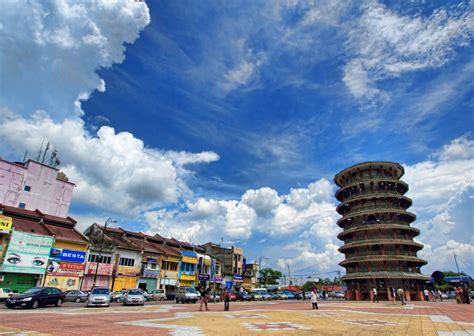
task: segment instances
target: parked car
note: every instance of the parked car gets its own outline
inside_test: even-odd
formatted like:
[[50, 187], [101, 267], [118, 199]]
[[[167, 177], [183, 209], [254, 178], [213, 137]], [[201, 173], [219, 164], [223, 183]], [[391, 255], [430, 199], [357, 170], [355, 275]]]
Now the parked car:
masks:
[[345, 297], [345, 292], [341, 291], [335, 291], [333, 297], [339, 299], [345, 299], [346, 295]]
[[219, 294], [215, 292], [211, 293], [210, 292], [209, 301], [212, 302], [220, 302], [221, 300], [221, 298]]
[[244, 292], [237, 292], [236, 295], [237, 300], [244, 301], [250, 301], [251, 299], [251, 294], [250, 296], [247, 292], [243, 291]]
[[2, 302], [7, 301], [5, 300], [13, 295], [13, 291], [11, 289], [7, 288], [0, 288], [0, 302]]
[[88, 299], [87, 304], [88, 307], [95, 306], [104, 306], [108, 307], [110, 306], [111, 298], [110, 291], [108, 288], [104, 287], [95, 287], [90, 291]]
[[144, 305], [146, 298], [145, 300], [144, 292], [140, 289], [129, 289], [125, 294], [123, 297], [123, 305]]
[[272, 300], [273, 298], [273, 297], [270, 293], [266, 292], [262, 292], [261, 294], [262, 296], [262, 300]]
[[446, 294], [448, 299], [454, 299], [456, 296], [456, 292], [454, 291], [447, 291]]
[[78, 290], [69, 290], [71, 291], [67, 291], [63, 294], [65, 294], [64, 301], [67, 302], [75, 302], [77, 303], [82, 302], [86, 302], [88, 298], [88, 294]]
[[284, 294], [286, 294], [288, 299], [296, 299], [295, 293], [294, 295], [291, 291], [283, 291]]
[[176, 302], [177, 303], [181, 302], [182, 303], [191, 303], [189, 302], [196, 303], [200, 298], [200, 294], [195, 288], [181, 287], [177, 289], [175, 298]]
[[119, 302], [119, 303], [123, 301], [123, 296], [126, 294], [127, 290], [119, 290], [121, 291], [116, 291], [111, 293], [111, 302]]
[[284, 300], [288, 299], [288, 295], [284, 292], [280, 291], [276, 293], [278, 301], [279, 300]]
[[149, 292], [149, 298], [150, 300], [159, 301], [163, 301], [167, 298], [166, 291], [165, 289], [157, 289]]
[[149, 301], [151, 300], [151, 296], [150, 295], [146, 290], [142, 290], [142, 291], [145, 301]]
[[474, 299], [474, 290], [471, 290], [470, 293], [470, 298], [473, 299]]
[[60, 290], [56, 288], [52, 287], [35, 287], [29, 289], [23, 293], [7, 299], [5, 305], [9, 308], [22, 307], [35, 309], [40, 306], [49, 305], [56, 305], [57, 307], [61, 306], [64, 301], [64, 293]]
[[445, 293], [441, 292], [441, 298], [444, 299], [448, 299], [448, 295]]
[[237, 297], [235, 293], [234, 292], [230, 292], [229, 297], [230, 297], [230, 301], [237, 301]]
[[249, 295], [251, 296], [251, 300], [256, 301], [262, 301], [263, 299], [262, 294], [261, 296], [261, 292], [253, 292]]

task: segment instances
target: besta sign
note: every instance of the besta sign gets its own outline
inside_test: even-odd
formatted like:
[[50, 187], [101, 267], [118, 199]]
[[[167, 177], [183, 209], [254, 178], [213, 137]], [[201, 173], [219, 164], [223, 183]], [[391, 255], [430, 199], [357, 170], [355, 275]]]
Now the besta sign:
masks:
[[63, 261], [75, 262], [79, 263], [83, 263], [85, 260], [86, 253], [81, 251], [63, 249], [61, 252], [60, 256], [60, 260]]

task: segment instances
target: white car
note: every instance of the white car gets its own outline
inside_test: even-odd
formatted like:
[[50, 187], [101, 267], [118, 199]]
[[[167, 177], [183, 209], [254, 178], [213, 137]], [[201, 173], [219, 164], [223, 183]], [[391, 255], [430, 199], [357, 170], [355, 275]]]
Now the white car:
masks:
[[145, 297], [143, 291], [140, 289], [129, 289], [123, 297], [123, 305], [141, 305], [143, 306], [145, 302]]
[[11, 289], [7, 288], [0, 288], [0, 302], [2, 302], [9, 298], [9, 297], [13, 296], [13, 291]]
[[166, 300], [166, 293], [165, 289], [158, 289], [150, 291], [149, 296], [150, 299], [156, 301], [162, 301]]

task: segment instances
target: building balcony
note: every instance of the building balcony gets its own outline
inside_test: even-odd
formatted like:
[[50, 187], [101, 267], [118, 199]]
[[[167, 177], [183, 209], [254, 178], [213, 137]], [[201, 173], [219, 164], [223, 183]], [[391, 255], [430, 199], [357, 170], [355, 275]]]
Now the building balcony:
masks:
[[380, 251], [376, 252], [370, 252], [365, 254], [365, 255], [349, 257], [338, 264], [341, 266], [362, 262], [382, 261], [407, 261], [415, 264], [424, 265], [428, 262], [414, 255], [403, 255], [399, 254], [395, 255], [379, 254], [382, 252]]
[[409, 231], [413, 233], [412, 237], [415, 237], [419, 235], [419, 229], [412, 227], [407, 224], [400, 224], [400, 221], [392, 221], [394, 222], [387, 221], [383, 221], [383, 223], [377, 224], [362, 224], [364, 223], [356, 224], [352, 224], [351, 227], [338, 234], [337, 239], [344, 240], [344, 236], [358, 232], [362, 231], [394, 230], [404, 230]]
[[376, 237], [368, 239], [349, 242], [350, 241], [346, 240], [346, 244], [337, 249], [341, 252], [348, 249], [353, 248], [364, 246], [381, 245], [401, 245], [414, 246], [418, 248], [418, 250], [422, 249], [423, 245], [414, 241], [406, 239], [402, 239], [386, 238], [382, 239]]

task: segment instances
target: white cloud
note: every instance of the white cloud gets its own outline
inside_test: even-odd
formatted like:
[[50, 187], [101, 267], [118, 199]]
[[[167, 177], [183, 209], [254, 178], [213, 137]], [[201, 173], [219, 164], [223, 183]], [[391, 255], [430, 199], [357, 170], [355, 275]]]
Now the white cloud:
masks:
[[[321, 252], [315, 252], [313, 247], [309, 246], [305, 248], [300, 246], [300, 252], [295, 258], [282, 258], [278, 259], [278, 266], [282, 269], [286, 269], [286, 265], [290, 265], [290, 268], [294, 274], [297, 273], [304, 273], [313, 270], [324, 271], [337, 271], [338, 269], [337, 263], [343, 260], [343, 255], [338, 250], [338, 246], [330, 243], [324, 245], [324, 247], [320, 248]], [[290, 244], [289, 247], [295, 246], [295, 244]]]
[[[67, 119], [60, 123], [56, 123], [43, 113], [34, 115], [32, 119], [16, 118], [5, 120], [0, 131], [0, 136], [20, 152], [28, 149], [35, 148], [45, 139], [53, 144], [65, 164], [62, 168], [68, 175], [71, 181], [77, 184], [74, 194], [74, 201], [125, 215], [133, 215], [150, 208], [175, 202], [188, 191], [184, 179], [188, 172], [184, 166], [191, 163], [208, 163], [219, 159], [218, 155], [212, 152], [194, 153], [162, 151], [145, 147], [142, 141], [127, 132], [116, 133], [112, 127], [102, 126], [94, 136], [85, 131], [83, 122], [79, 119]], [[15, 128], [15, 132], [8, 131]]]
[[428, 18], [417, 16], [400, 15], [377, 2], [371, 2], [365, 9], [362, 15], [354, 22], [345, 26], [348, 36], [347, 47], [354, 56], [345, 66], [343, 79], [350, 92], [357, 98], [366, 98], [371, 99], [383, 93], [377, 86], [377, 82], [385, 79], [397, 77], [406, 72], [441, 67], [453, 57], [455, 48], [459, 46], [468, 46], [473, 29], [474, 14], [469, 10], [468, 6], [460, 6], [455, 10], [438, 9]]
[[96, 72], [99, 68], [109, 67], [115, 63], [121, 63], [124, 59], [125, 43], [133, 43], [138, 37], [140, 32], [150, 21], [148, 8], [145, 2], [127, 1], [109, 1], [103, 0], [80, 2], [72, 2], [61, 0], [28, 3], [7, 1], [2, 4], [0, 34], [0, 65], [2, 69], [2, 79], [0, 89], [0, 106], [10, 108], [14, 113], [26, 116], [37, 110], [45, 110], [56, 120], [61, 120], [66, 117], [71, 117], [71, 112], [81, 116], [80, 101], [87, 99], [93, 90], [105, 91], [105, 83]]

